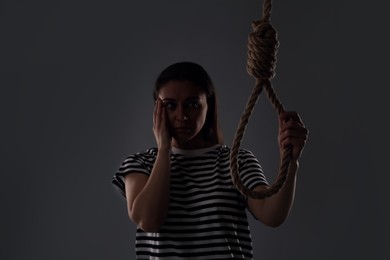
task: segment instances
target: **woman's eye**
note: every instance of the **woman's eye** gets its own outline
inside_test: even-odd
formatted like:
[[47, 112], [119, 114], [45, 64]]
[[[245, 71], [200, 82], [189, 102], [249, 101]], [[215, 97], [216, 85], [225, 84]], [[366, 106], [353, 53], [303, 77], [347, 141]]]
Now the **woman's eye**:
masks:
[[187, 105], [191, 108], [198, 108], [199, 106], [200, 105], [196, 102], [192, 102]]
[[164, 102], [164, 107], [169, 109], [173, 109], [177, 106], [175, 104], [170, 102], [166, 102], [165, 104]]

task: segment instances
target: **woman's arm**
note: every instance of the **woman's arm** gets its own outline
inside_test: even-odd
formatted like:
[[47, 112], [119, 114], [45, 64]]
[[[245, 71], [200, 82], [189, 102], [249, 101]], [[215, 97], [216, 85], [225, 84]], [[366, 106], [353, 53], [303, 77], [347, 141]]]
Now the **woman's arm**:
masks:
[[169, 202], [170, 176], [171, 172], [170, 167], [170, 151], [165, 151], [159, 150], [150, 177], [142, 173], [130, 173], [125, 176], [126, 196], [127, 200], [128, 212], [130, 219], [139, 227], [146, 232], [157, 232], [165, 220], [168, 212]]
[[[291, 159], [287, 178], [281, 190], [276, 194], [268, 198], [261, 200], [248, 198], [248, 205], [249, 209], [256, 218], [265, 224], [272, 227], [276, 227], [282, 224], [288, 216], [294, 201], [296, 182], [296, 177], [299, 166], [298, 160], [300, 157], [306, 142], [308, 134], [308, 132], [299, 116], [296, 112], [284, 112], [279, 117], [279, 129], [278, 140], [281, 153], [286, 146], [291, 146]], [[260, 191], [268, 188], [266, 185], [262, 185], [254, 188], [255, 191]]]
[[151, 173], [149, 177], [141, 173], [135, 173], [127, 174], [125, 178], [126, 193], [129, 218], [139, 227], [146, 232], [157, 232], [165, 220], [168, 212], [169, 204], [170, 177], [171, 173], [170, 159], [171, 151], [171, 137], [168, 129], [167, 122], [166, 113], [161, 99], [158, 99], [154, 108], [153, 121], [153, 130], [156, 140], [158, 148], [157, 156]]
[[[295, 162], [291, 162], [288, 175], [286, 180], [283, 186], [279, 192], [272, 196], [268, 198], [260, 200], [256, 199], [248, 198], [248, 208], [257, 219], [266, 225], [272, 227], [276, 227], [282, 224], [288, 216], [294, 200], [296, 181], [296, 175], [298, 168], [298, 163], [296, 160]], [[254, 188], [255, 191], [259, 191], [267, 189], [268, 187], [264, 185], [260, 185]]]

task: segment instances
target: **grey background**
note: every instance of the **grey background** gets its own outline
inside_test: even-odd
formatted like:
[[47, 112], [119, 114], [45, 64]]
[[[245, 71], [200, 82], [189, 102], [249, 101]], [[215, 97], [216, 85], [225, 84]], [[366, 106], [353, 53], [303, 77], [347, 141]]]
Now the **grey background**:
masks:
[[[111, 186], [111, 177], [128, 154], [154, 146], [151, 117], [153, 105], [151, 94], [155, 78], [162, 69], [175, 61], [190, 60], [202, 64], [213, 78], [219, 95], [221, 120], [226, 144], [230, 146], [239, 118], [255, 81], [246, 72], [247, 37], [251, 30], [250, 23], [261, 16], [262, 1], [215, 0], [211, 1], [4, 1], [0, 2], [1, 168], [1, 242], [0, 259], [134, 259], [134, 226], [127, 217], [125, 201]], [[386, 1], [274, 1], [272, 24], [278, 29], [280, 44], [276, 77], [272, 82], [278, 95], [287, 109], [299, 112], [310, 131], [310, 137], [301, 160], [295, 205], [288, 220], [279, 228], [271, 229], [250, 219], [256, 259], [389, 259], [388, 162], [389, 133], [387, 98], [389, 50], [388, 27], [389, 21]], [[243, 144], [258, 156], [270, 182], [274, 181], [279, 159], [276, 140], [276, 113], [262, 94], [249, 124]]]

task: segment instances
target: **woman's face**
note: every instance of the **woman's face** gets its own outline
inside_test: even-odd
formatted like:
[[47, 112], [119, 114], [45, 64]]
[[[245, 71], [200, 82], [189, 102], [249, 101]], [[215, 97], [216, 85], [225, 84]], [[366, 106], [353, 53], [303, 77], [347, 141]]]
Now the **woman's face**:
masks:
[[206, 93], [202, 89], [202, 88], [188, 81], [184, 81], [172, 80], [161, 87], [158, 96], [163, 102], [167, 116], [168, 122], [167, 122], [172, 138], [172, 145], [178, 148], [187, 149], [194, 149], [201, 148], [206, 146], [206, 142], [199, 133], [204, 125], [206, 118], [208, 106]]

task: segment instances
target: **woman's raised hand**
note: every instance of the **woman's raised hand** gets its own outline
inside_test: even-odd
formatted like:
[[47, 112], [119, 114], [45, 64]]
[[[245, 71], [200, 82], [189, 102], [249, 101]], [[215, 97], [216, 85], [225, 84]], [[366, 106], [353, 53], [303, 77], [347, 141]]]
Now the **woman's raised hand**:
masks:
[[155, 137], [157, 143], [158, 149], [169, 149], [170, 151], [171, 145], [171, 136], [169, 131], [167, 117], [166, 110], [164, 106], [163, 101], [159, 98], [155, 101], [155, 105], [153, 117], [153, 130]]
[[292, 145], [292, 154], [291, 161], [297, 161], [300, 157], [308, 137], [308, 131], [304, 125], [300, 117], [297, 112], [293, 111], [282, 112], [279, 116], [279, 130], [278, 139], [280, 150], [283, 151], [288, 145]]

